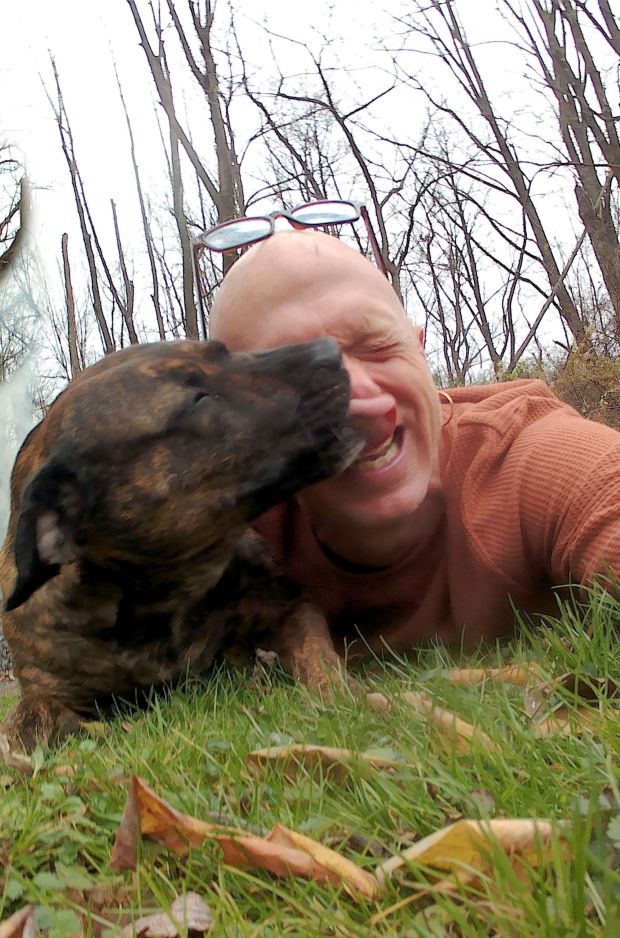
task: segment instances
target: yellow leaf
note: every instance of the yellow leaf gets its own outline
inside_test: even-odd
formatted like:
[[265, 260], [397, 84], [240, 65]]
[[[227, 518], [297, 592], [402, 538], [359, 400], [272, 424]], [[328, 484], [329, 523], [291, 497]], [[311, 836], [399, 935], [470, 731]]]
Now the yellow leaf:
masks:
[[417, 709], [427, 713], [432, 725], [442, 731], [440, 739], [459, 752], [467, 754], [471, 752], [474, 742], [489, 752], [497, 752], [499, 747], [483, 732], [449, 711], [437, 706], [428, 695], [421, 693], [406, 692], [402, 695], [406, 702]]
[[266, 765], [276, 765], [290, 779], [294, 778], [302, 765], [306, 769], [321, 770], [325, 777], [340, 781], [350, 775], [351, 765], [358, 761], [377, 769], [384, 769], [402, 767], [403, 763], [392, 759], [361, 753], [357, 754], [348, 749], [306, 744], [289, 744], [252, 751], [247, 756], [246, 763], [255, 773]]
[[494, 668], [453, 669], [446, 671], [443, 675], [455, 685], [468, 686], [478, 684], [488, 680], [494, 683], [504, 683], [524, 687], [536, 681], [540, 681], [540, 670], [534, 665], [510, 665], [502, 667]]
[[327, 847], [302, 834], [278, 824], [269, 835], [269, 839], [273, 842], [292, 846], [301, 849], [315, 860], [322, 867], [332, 873], [350, 894], [360, 893], [372, 899], [377, 898], [380, 891], [379, 884], [375, 876], [363, 869], [353, 862]]
[[510, 856], [528, 861], [532, 865], [538, 865], [540, 844], [548, 851], [553, 829], [550, 821], [538, 819], [493, 819], [487, 821], [461, 820], [429, 835], [399, 855], [391, 858], [380, 865], [375, 872], [380, 884], [404, 866], [415, 864], [444, 871], [464, 873], [467, 877], [475, 875], [466, 871], [467, 867], [482, 871], [490, 866], [489, 852], [494, 845]]

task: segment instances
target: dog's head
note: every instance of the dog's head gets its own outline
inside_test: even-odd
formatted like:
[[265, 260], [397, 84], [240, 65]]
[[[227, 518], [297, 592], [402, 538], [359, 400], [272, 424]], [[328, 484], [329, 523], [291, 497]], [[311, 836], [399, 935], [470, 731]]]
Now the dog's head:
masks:
[[[14, 538], [17, 581], [6, 608], [16, 608], [66, 564], [82, 559], [101, 565], [127, 564], [144, 568], [180, 564], [239, 533], [247, 523], [299, 489], [341, 472], [362, 448], [363, 442], [346, 424], [350, 385], [336, 343], [327, 338], [256, 354], [231, 354], [218, 342], [161, 343], [124, 350], [88, 369], [59, 397], [34, 434], [43, 434], [45, 458], [23, 488]], [[36, 442], [29, 439], [18, 457], [16, 471]]]

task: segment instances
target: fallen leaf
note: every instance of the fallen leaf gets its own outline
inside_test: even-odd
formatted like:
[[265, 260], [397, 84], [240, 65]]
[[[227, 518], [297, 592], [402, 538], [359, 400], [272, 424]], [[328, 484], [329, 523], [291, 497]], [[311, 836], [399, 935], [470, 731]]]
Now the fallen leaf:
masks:
[[321, 882], [327, 882], [343, 887], [354, 899], [360, 894], [372, 899], [378, 898], [380, 888], [375, 876], [336, 852], [304, 835], [277, 824], [265, 838], [248, 835], [240, 837], [216, 836], [222, 848], [226, 862], [234, 866], [249, 866], [267, 870], [276, 875], [299, 875]]
[[533, 866], [537, 866], [540, 856], [539, 849], [541, 844], [548, 852], [553, 830], [551, 822], [539, 819], [492, 819], [487, 821], [461, 820], [429, 835], [399, 855], [391, 858], [380, 865], [376, 871], [377, 880], [382, 884], [398, 870], [413, 864], [458, 874], [466, 880], [475, 878], [475, 871], [482, 871], [489, 868], [491, 861], [489, 851], [495, 845], [512, 857], [527, 861]]
[[540, 716], [534, 719], [533, 725], [534, 735], [538, 738], [546, 738], [558, 735], [570, 735], [579, 736], [585, 733], [594, 733], [602, 724], [604, 720], [598, 712], [590, 708], [581, 707], [577, 708], [561, 707], [546, 716]]
[[280, 666], [280, 660], [277, 652], [256, 648], [255, 655], [256, 662], [268, 669], [276, 668]]
[[535, 682], [540, 682], [541, 674], [536, 665], [510, 665], [502, 667], [493, 668], [451, 669], [441, 674], [454, 684], [464, 686], [476, 685], [488, 680], [497, 683], [511, 684], [523, 687]]
[[361, 762], [375, 769], [385, 769], [402, 767], [404, 763], [390, 758], [362, 753], [355, 753], [351, 750], [340, 748], [306, 744], [288, 744], [280, 746], [269, 747], [251, 752], [246, 756], [246, 765], [256, 773], [266, 765], [276, 765], [288, 779], [294, 779], [300, 768], [320, 770], [325, 778], [341, 781], [350, 776], [352, 768], [355, 764]]
[[568, 672], [556, 679], [557, 686], [586, 700], [596, 701], [602, 697], [608, 699], [617, 697], [620, 692], [620, 686], [617, 681], [610, 678], [599, 678], [588, 675], [578, 675]]
[[0, 924], [0, 938], [34, 938], [36, 933], [34, 913], [34, 905], [28, 905], [14, 914], [7, 920]]
[[56, 777], [69, 777], [73, 778], [76, 777], [77, 773], [76, 767], [72, 765], [61, 765], [53, 768], [52, 774]]
[[[579, 736], [585, 733], [594, 733], [604, 725], [607, 717], [595, 707], [586, 705], [575, 707], [561, 703], [554, 707], [549, 701], [554, 691], [561, 689], [574, 693], [579, 685], [576, 681], [575, 675], [565, 674], [559, 678], [524, 689], [523, 698], [525, 712], [532, 721], [534, 735], [538, 738], [547, 738], [558, 735], [570, 735]], [[588, 697], [585, 683], [581, 688], [586, 695], [585, 699], [597, 702], [597, 696]]]
[[388, 712], [390, 709], [390, 702], [382, 693], [376, 692], [370, 692], [365, 695], [366, 704], [369, 709], [376, 712]]
[[172, 903], [169, 914], [161, 912], [141, 917], [133, 923], [125, 927], [119, 934], [119, 938], [134, 938], [177, 938], [181, 935], [178, 926], [190, 931], [205, 933], [211, 929], [213, 923], [209, 908], [202, 898], [197, 893], [189, 892], [185, 895], [178, 898]]
[[474, 789], [469, 794], [470, 798], [478, 808], [481, 814], [488, 816], [495, 813], [496, 807], [495, 799], [491, 792], [487, 789]]
[[163, 844], [177, 854], [186, 854], [191, 846], [200, 847], [207, 836], [212, 834], [217, 825], [198, 820], [173, 808], [155, 794], [145, 781], [134, 775], [130, 783], [122, 818], [112, 849], [110, 858], [112, 869], [116, 872], [126, 869], [135, 869], [137, 856], [137, 838], [140, 833]]
[[177, 854], [185, 854], [190, 846], [199, 847], [208, 838], [217, 841], [223, 851], [226, 862], [234, 866], [251, 866], [267, 870], [276, 875], [299, 875], [344, 886], [351, 895], [362, 894], [372, 899], [379, 893], [379, 887], [374, 877], [344, 857], [306, 836], [277, 825], [265, 838], [242, 830], [204, 822], [176, 810], [156, 795], [141, 778], [134, 776], [130, 785], [123, 815], [111, 853], [111, 863], [115, 871], [136, 868], [137, 838], [140, 833], [166, 846]]
[[379, 893], [378, 883], [374, 875], [364, 870], [347, 858], [303, 834], [277, 824], [268, 836], [273, 843], [291, 845], [302, 850], [307, 853], [324, 868], [334, 874], [336, 883], [341, 882], [347, 892], [353, 894], [357, 891], [370, 898], [376, 898]]
[[403, 699], [412, 706], [428, 714], [431, 722], [434, 726], [442, 731], [440, 740], [462, 753], [467, 754], [471, 752], [474, 742], [489, 752], [497, 752], [499, 747], [483, 732], [449, 711], [437, 706], [429, 696], [423, 693], [404, 692]]
[[6, 735], [0, 733], [0, 757], [4, 762], [8, 766], [15, 769], [25, 775], [32, 775], [34, 772], [34, 763], [30, 758], [20, 753], [13, 752], [10, 748]]

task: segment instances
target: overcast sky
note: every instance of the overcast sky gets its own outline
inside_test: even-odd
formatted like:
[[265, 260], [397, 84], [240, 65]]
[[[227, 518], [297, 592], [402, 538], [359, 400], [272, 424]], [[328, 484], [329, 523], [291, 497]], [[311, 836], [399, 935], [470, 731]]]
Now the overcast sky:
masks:
[[[152, 98], [152, 84], [126, 0], [108, 0], [104, 3], [80, 0], [24, 0], [4, 3], [0, 36], [0, 135], [22, 146], [35, 191], [35, 239], [47, 259], [57, 256], [61, 232], [75, 230], [76, 220], [68, 175], [51, 110], [42, 83], [52, 90], [49, 52], [56, 58], [80, 163], [94, 207], [115, 197], [123, 223], [123, 202], [134, 211], [136, 196], [128, 156], [126, 131], [112, 67], [115, 58], [137, 137], [141, 167], [156, 176], [162, 169], [160, 148], [153, 145], [154, 158], [144, 144], [158, 133], [153, 110], [148, 103]], [[380, 0], [315, 0], [311, 3], [269, 0], [259, 4], [236, 0], [237, 22], [244, 52], [259, 76], [272, 70], [268, 40], [262, 30], [253, 26], [255, 16], [281, 35], [321, 50], [324, 37], [338, 40], [336, 60], [347, 76], [369, 95], [388, 84], [388, 79], [380, 70], [379, 46], [398, 47], [398, 24], [392, 17], [409, 8], [405, 0], [383, 4]], [[467, 0], [459, 5], [470, 35], [485, 42], [496, 39], [502, 21], [495, 15], [493, 0]], [[421, 95], [417, 114], [409, 97], [405, 120], [396, 94], [380, 102], [385, 122], [412, 137], [425, 112]], [[511, 75], [510, 50], [490, 43], [479, 50], [487, 64], [502, 63], [493, 73], [494, 91], [516, 86], [515, 75]], [[295, 43], [276, 40], [278, 61], [293, 73], [303, 57]], [[226, 4], [219, 0], [216, 22], [226, 21]], [[422, 58], [411, 65], [423, 66]], [[185, 10], [185, 0], [176, 5]]]

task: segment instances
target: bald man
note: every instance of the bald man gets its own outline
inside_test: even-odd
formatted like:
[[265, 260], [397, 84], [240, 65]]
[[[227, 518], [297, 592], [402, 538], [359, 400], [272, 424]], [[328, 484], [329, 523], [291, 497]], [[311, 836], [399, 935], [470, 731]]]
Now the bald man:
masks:
[[295, 579], [306, 586], [325, 614], [338, 647], [356, 641], [354, 651], [405, 650], [435, 639], [469, 645], [510, 634], [514, 627], [513, 605], [532, 614], [556, 609], [552, 587], [588, 582], [600, 572], [620, 573], [620, 433], [585, 419], [557, 399], [542, 381], [530, 380], [437, 392], [424, 355], [422, 328], [411, 323], [386, 278], [364, 257], [330, 235], [313, 231], [279, 232], [249, 250], [230, 270], [220, 289], [211, 314], [211, 334], [235, 351], [266, 349], [328, 335], [338, 340], [351, 381], [350, 422], [363, 434], [367, 445], [355, 463], [339, 476], [315, 486], [261, 518], [257, 525]]

